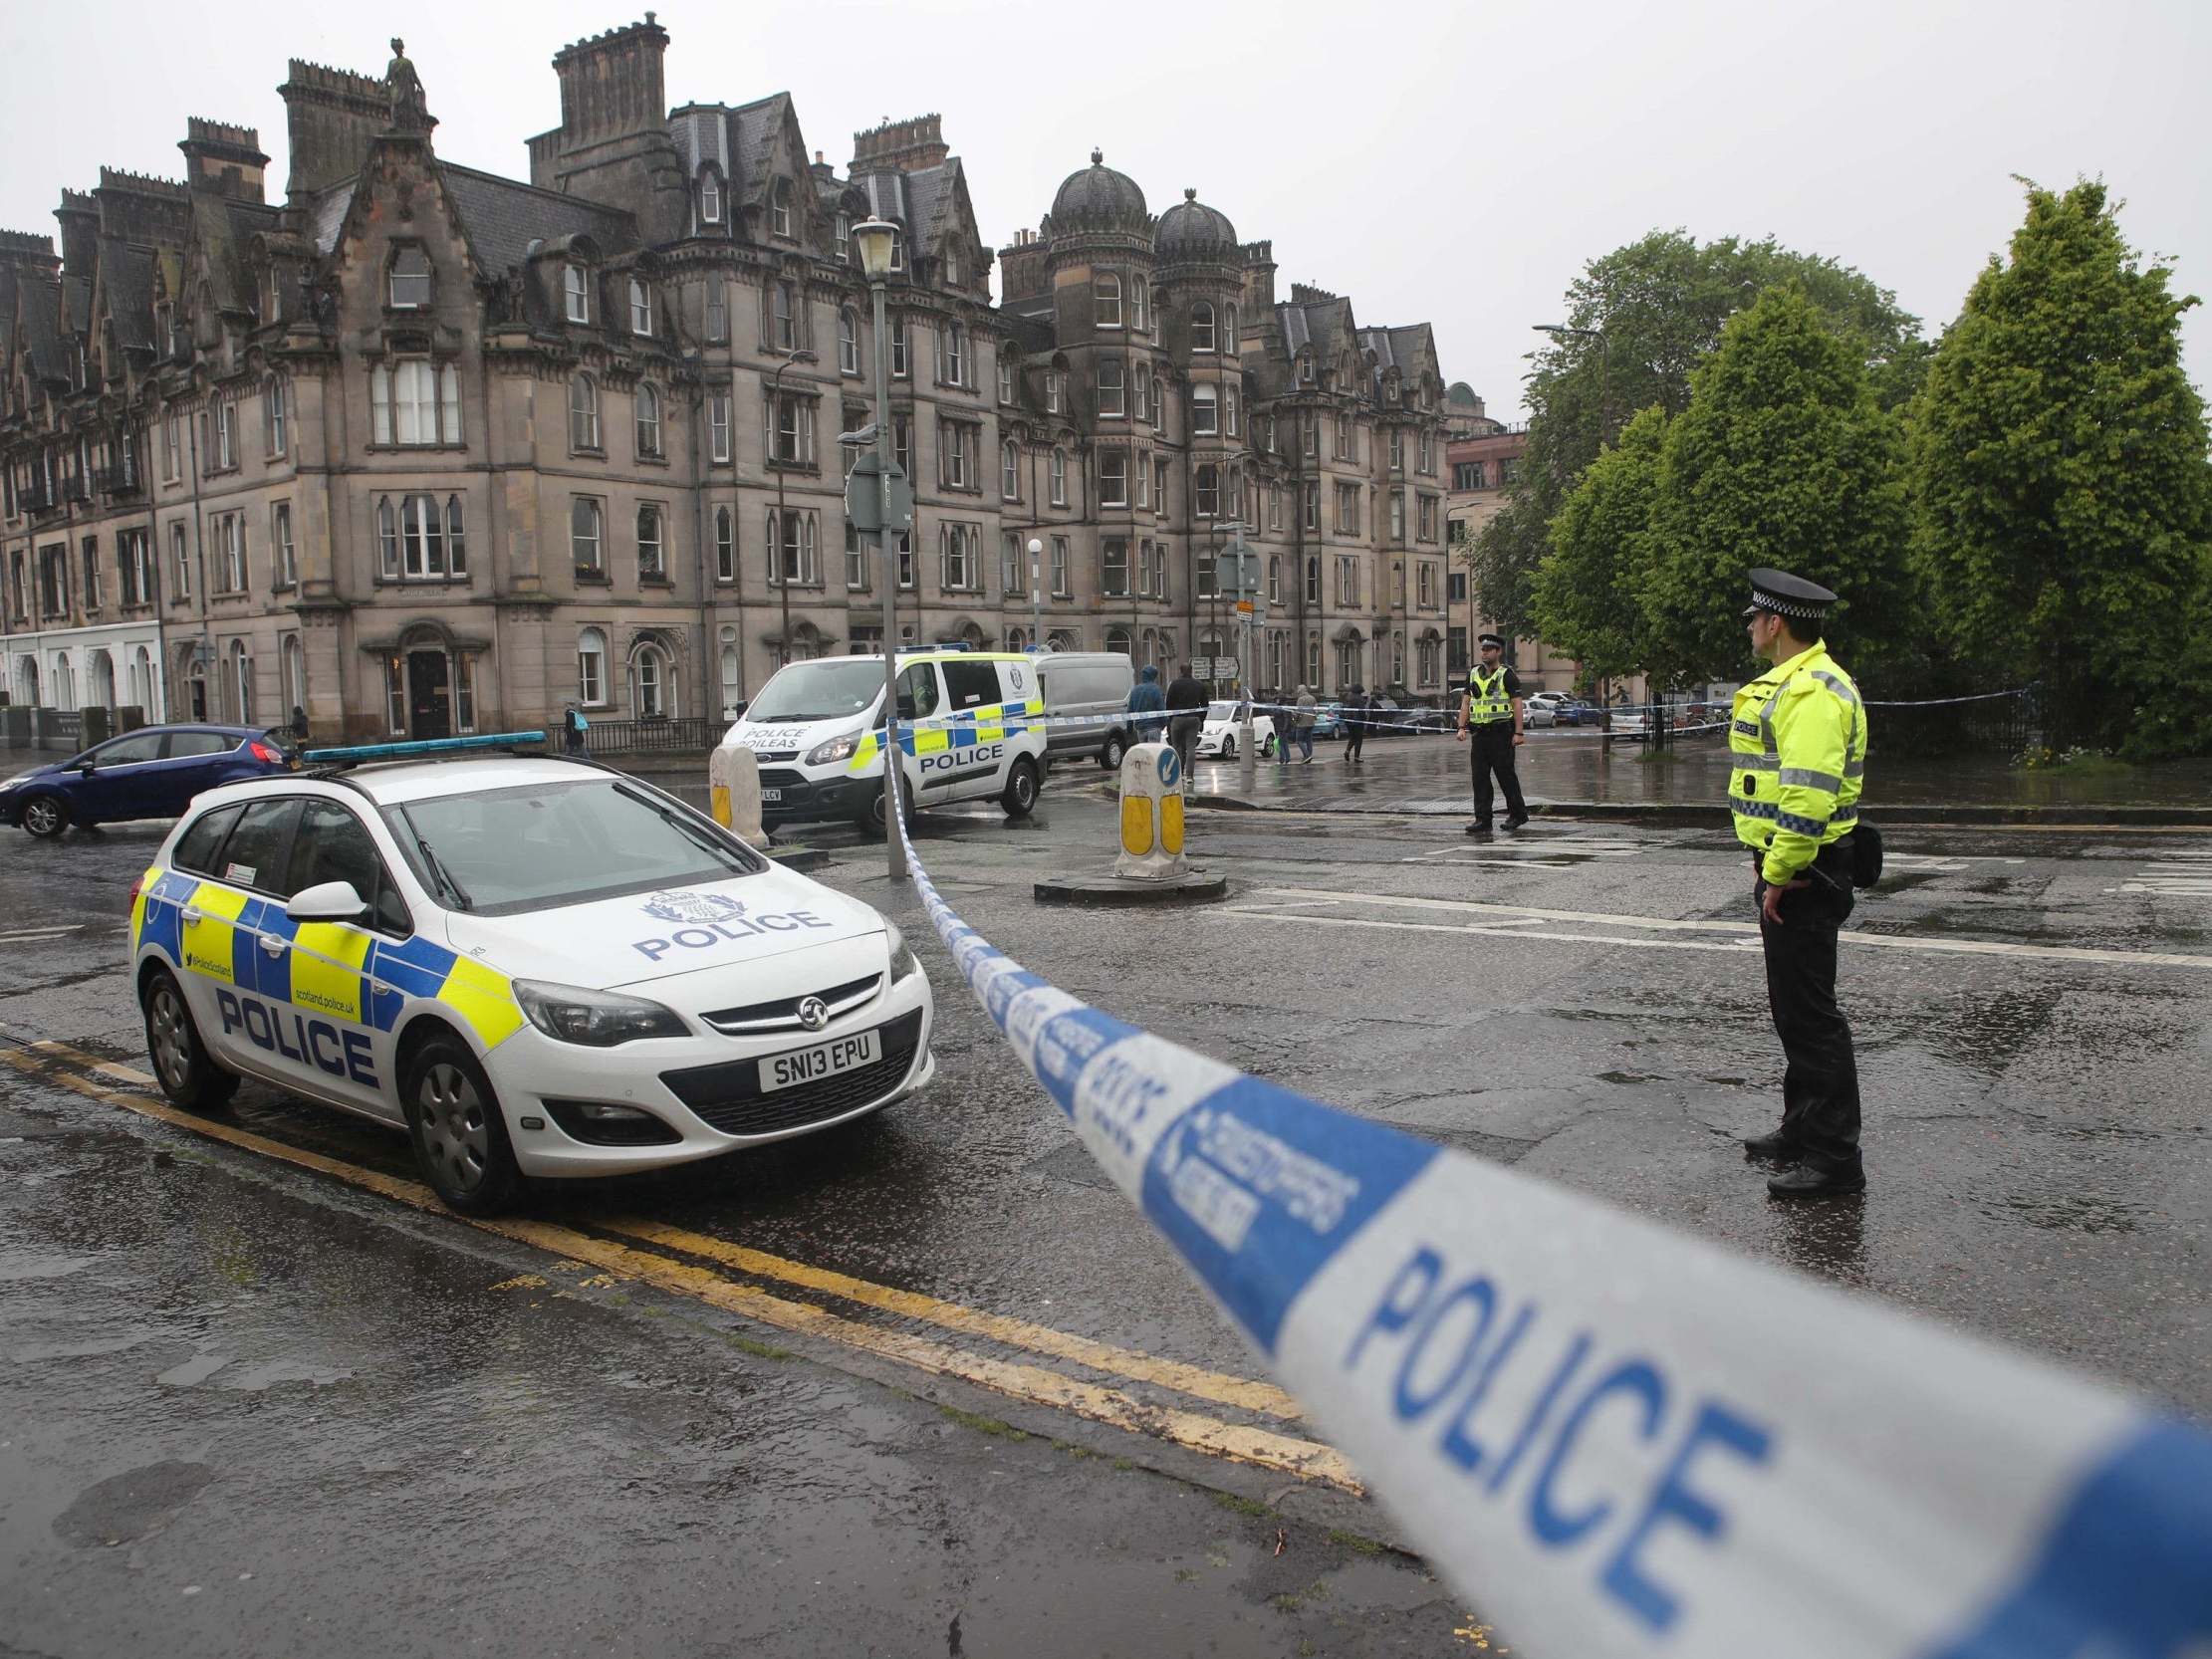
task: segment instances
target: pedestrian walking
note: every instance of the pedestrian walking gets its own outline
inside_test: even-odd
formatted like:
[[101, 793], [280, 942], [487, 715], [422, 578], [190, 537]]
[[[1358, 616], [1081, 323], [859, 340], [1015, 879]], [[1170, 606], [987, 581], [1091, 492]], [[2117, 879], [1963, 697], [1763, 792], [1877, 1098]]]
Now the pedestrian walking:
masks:
[[1493, 775], [1506, 800], [1506, 830], [1518, 830], [1529, 819], [1517, 772], [1515, 750], [1524, 744], [1525, 707], [1517, 674], [1502, 662], [1504, 638], [1491, 632], [1479, 636], [1480, 661], [1470, 672], [1458, 722], [1457, 741], [1470, 742], [1475, 817], [1466, 833], [1481, 834], [1492, 832]]
[[1293, 735], [1302, 752], [1304, 764], [1312, 765], [1314, 756], [1314, 730], [1316, 726], [1318, 702], [1306, 684], [1300, 684], [1297, 689], [1295, 712], [1292, 718]]
[[303, 706], [295, 704], [291, 712], [290, 733], [297, 744], [304, 746], [309, 736], [309, 721]]
[[1165, 706], [1170, 715], [1167, 739], [1176, 751], [1183, 774], [1187, 779], [1204, 717], [1207, 697], [1204, 687], [1190, 675], [1187, 667], [1170, 682], [1165, 694]]
[[1166, 723], [1162, 712], [1165, 706], [1164, 694], [1158, 682], [1158, 668], [1148, 664], [1140, 670], [1138, 681], [1132, 688], [1126, 704], [1138, 742], [1155, 742]]
[[1367, 728], [1367, 712], [1372, 705], [1362, 686], [1356, 684], [1352, 687], [1345, 704], [1344, 713], [1346, 740], [1344, 758], [1347, 764], [1361, 760]]
[[1736, 693], [1732, 710], [1730, 802], [1737, 836], [1750, 850], [1772, 1019], [1786, 1057], [1780, 1127], [1745, 1141], [1747, 1156], [1786, 1166], [1767, 1186], [1777, 1198], [1829, 1197], [1860, 1192], [1865, 1184], [1859, 1146], [1860, 1104], [1852, 1034], [1836, 998], [1839, 931], [1853, 908], [1856, 865], [1877, 844], [1856, 824], [1868, 735], [1864, 709], [1849, 675], [1827, 653], [1822, 624], [1835, 592], [1784, 572], [1751, 570], [1752, 598], [1744, 613], [1753, 653], [1774, 666]]
[[585, 734], [589, 725], [588, 719], [574, 702], [567, 705], [563, 718], [564, 734], [564, 752], [570, 755], [581, 756], [586, 752]]

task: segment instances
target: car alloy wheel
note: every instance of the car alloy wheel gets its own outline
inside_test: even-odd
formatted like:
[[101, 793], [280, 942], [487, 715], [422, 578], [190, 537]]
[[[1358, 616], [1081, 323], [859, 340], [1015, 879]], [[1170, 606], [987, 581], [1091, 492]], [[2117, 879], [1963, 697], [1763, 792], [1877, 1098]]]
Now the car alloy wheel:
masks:
[[187, 1087], [194, 1056], [188, 1017], [175, 984], [164, 976], [152, 989], [147, 1001], [147, 1021], [150, 1055], [160, 1081], [172, 1095]]
[[27, 831], [38, 837], [51, 837], [59, 834], [67, 825], [67, 811], [60, 802], [49, 796], [39, 796], [24, 805], [22, 823]]

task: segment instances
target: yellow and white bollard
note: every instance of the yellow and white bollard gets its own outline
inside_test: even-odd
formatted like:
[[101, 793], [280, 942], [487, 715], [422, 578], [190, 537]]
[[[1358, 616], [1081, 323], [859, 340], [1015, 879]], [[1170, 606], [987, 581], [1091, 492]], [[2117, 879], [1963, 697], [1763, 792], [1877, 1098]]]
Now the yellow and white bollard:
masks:
[[763, 823], [757, 754], [748, 747], [722, 745], [711, 751], [709, 764], [710, 812], [715, 821], [751, 845], [764, 848], [768, 841]]
[[1120, 848], [1114, 869], [1117, 877], [1158, 880], [1181, 876], [1188, 870], [1184, 854], [1184, 782], [1179, 756], [1170, 743], [1154, 742], [1135, 745], [1126, 751], [1120, 769]]

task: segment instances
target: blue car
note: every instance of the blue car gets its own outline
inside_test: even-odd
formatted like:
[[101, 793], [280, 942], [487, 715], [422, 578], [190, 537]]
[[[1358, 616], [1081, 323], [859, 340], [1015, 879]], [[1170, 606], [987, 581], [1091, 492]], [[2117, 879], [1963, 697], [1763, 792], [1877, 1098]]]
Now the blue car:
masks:
[[98, 745], [70, 759], [41, 766], [0, 784], [0, 822], [43, 837], [59, 836], [72, 823], [82, 828], [123, 821], [172, 818], [181, 814], [193, 797], [208, 789], [291, 770], [295, 765], [288, 739], [256, 727], [185, 724], [138, 728]]

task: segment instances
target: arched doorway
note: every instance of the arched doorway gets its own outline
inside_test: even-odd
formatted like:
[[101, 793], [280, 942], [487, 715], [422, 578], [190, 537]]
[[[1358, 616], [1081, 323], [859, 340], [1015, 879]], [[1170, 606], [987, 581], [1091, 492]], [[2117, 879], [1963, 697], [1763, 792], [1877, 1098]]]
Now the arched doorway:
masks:
[[86, 693], [88, 702], [112, 710], [116, 707], [116, 678], [112, 654], [104, 648], [93, 652], [88, 656]]
[[642, 720], [673, 719], [678, 711], [673, 652], [656, 634], [639, 637], [632, 647], [630, 659], [631, 705], [633, 717]]
[[51, 693], [54, 699], [54, 707], [63, 712], [75, 711], [78, 706], [76, 678], [71, 656], [67, 651], [56, 653], [53, 659]]

